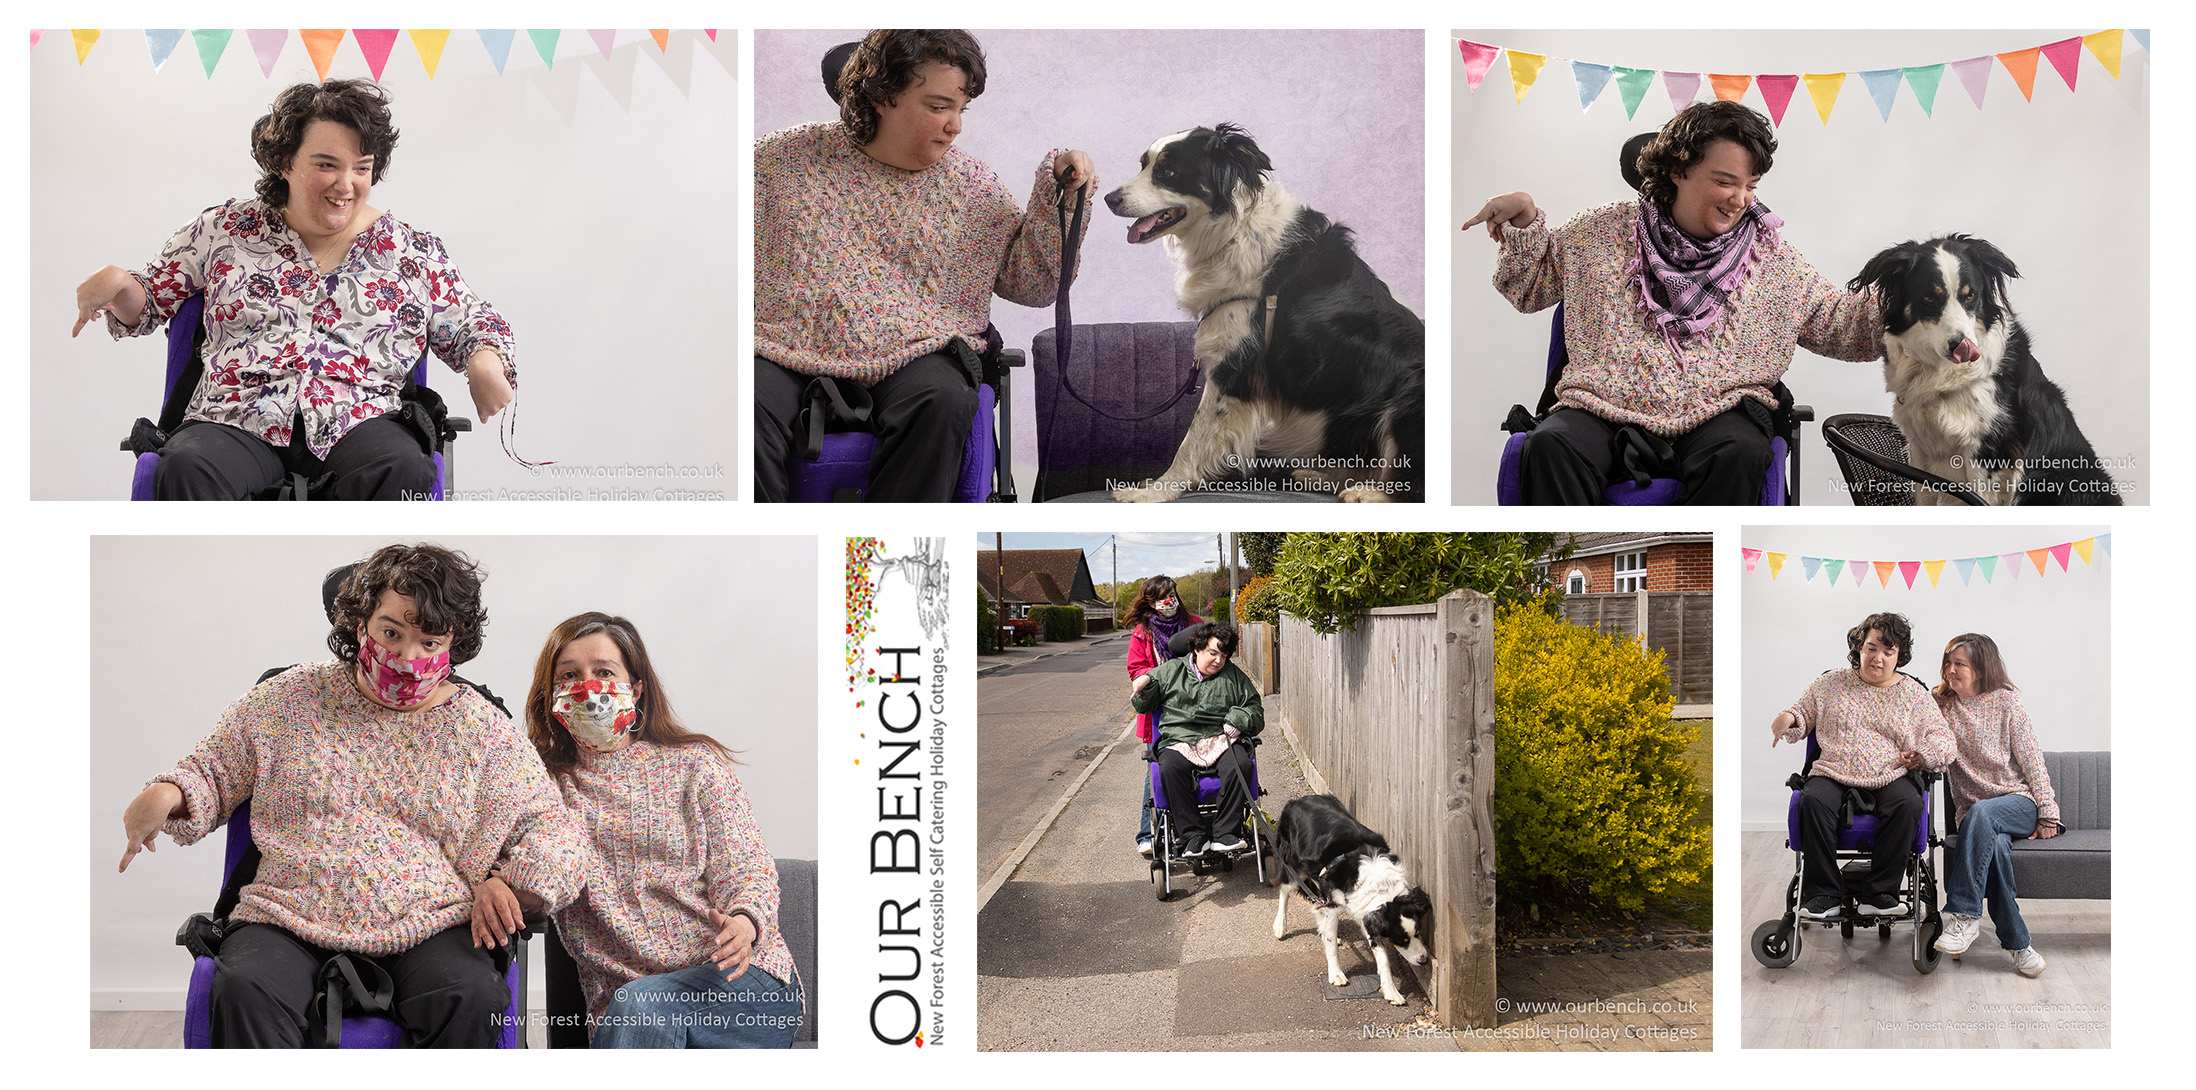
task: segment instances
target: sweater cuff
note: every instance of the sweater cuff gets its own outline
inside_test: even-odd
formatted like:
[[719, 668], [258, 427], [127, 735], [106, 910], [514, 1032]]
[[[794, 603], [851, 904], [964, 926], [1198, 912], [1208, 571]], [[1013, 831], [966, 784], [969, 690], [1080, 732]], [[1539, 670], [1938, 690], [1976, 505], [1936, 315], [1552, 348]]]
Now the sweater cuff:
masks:
[[153, 777], [146, 786], [161, 782], [173, 783], [184, 795], [186, 814], [180, 818], [171, 818], [162, 824], [162, 830], [178, 845], [194, 844], [212, 831], [215, 824], [223, 815], [218, 814], [218, 799], [211, 785], [198, 773], [179, 767]]

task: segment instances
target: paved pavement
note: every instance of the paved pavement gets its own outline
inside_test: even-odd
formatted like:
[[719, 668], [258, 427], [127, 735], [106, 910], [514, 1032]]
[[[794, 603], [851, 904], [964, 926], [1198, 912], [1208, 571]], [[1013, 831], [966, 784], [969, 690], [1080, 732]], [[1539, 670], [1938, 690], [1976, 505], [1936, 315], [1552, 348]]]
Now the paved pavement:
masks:
[[[1380, 998], [1369, 952], [1354, 925], [1344, 922], [1340, 964], [1352, 978], [1349, 988], [1330, 989], [1312, 916], [1292, 903], [1286, 939], [1272, 938], [1275, 895], [1244, 857], [1233, 872], [1177, 876], [1172, 900], [1158, 902], [1148, 862], [1134, 853], [1133, 838], [1146, 764], [1127, 724], [1121, 636], [1085, 644], [1022, 650], [1014, 659], [986, 656], [979, 671], [981, 860], [988, 880], [1037, 832], [1042, 832], [978, 912], [978, 1045], [981, 1050], [1383, 1051], [1704, 1049], [1710, 1046], [1709, 950], [1502, 958], [1498, 993], [1507, 1007], [1492, 1039], [1456, 1038], [1426, 1019], [1427, 999], [1414, 978], [1398, 978], [1410, 1005], [1395, 1008]], [[1287, 799], [1308, 793], [1300, 763], [1278, 726], [1278, 698], [1267, 698], [1268, 729], [1258, 755], [1267, 815], [1277, 815]], [[1098, 767], [1075, 788], [1093, 758]]]

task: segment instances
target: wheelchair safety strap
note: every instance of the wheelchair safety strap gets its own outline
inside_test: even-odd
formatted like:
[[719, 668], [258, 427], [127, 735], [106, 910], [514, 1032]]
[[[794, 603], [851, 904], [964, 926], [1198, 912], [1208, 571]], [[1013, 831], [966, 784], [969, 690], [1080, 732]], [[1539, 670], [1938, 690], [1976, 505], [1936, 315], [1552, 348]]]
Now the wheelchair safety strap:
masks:
[[804, 434], [803, 457], [812, 462], [820, 458], [824, 433], [831, 430], [849, 430], [868, 431], [872, 429], [874, 411], [870, 393], [856, 385], [843, 385], [829, 376], [812, 377], [803, 394], [804, 405], [796, 424], [796, 431]]
[[[1164, 402], [1148, 412], [1132, 416], [1121, 416], [1100, 408], [1074, 388], [1069, 365], [1073, 340], [1070, 288], [1075, 273], [1086, 217], [1088, 193], [1079, 185], [1075, 191], [1073, 221], [1069, 220], [1067, 190], [1060, 190], [1056, 207], [1061, 235], [1061, 266], [1055, 305], [1055, 364], [1059, 369], [1062, 386], [1072, 399], [1099, 416], [1118, 422], [1136, 422], [1152, 418], [1170, 410], [1196, 386], [1200, 373], [1194, 358], [1181, 387]], [[1270, 341], [1271, 313], [1269, 308], [1267, 330]]]
[[336, 953], [322, 965], [317, 975], [318, 990], [308, 1014], [308, 1023], [315, 1033], [315, 1046], [322, 1048], [341, 1048], [342, 1021], [346, 1014], [365, 1016], [386, 1015], [392, 1011], [393, 981], [385, 969], [369, 959]]
[[1673, 447], [1669, 442], [1635, 424], [1625, 426], [1616, 433], [1614, 442], [1622, 469], [1640, 489], [1647, 488], [1654, 477], [1676, 477], [1678, 471], [1677, 458]]

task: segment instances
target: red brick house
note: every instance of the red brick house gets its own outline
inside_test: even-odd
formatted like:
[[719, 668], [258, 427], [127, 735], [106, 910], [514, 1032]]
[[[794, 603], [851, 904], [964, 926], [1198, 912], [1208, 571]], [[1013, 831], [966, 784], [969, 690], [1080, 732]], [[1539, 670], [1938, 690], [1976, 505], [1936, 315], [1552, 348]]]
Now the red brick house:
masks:
[[1615, 593], [1619, 592], [1712, 590], [1712, 534], [1707, 532], [1615, 532], [1572, 534], [1575, 551], [1569, 560], [1549, 566], [1549, 578], [1568, 593]]
[[[1045, 605], [1074, 605], [1082, 608], [1086, 615], [1086, 632], [1104, 631], [1113, 628], [1114, 608], [1097, 594], [1085, 554], [1080, 549], [998, 550], [978, 549], [976, 557], [977, 581], [984, 596], [995, 604], [1003, 604], [1002, 620], [1028, 618], [1031, 607]], [[1003, 567], [1004, 593], [1000, 591]]]

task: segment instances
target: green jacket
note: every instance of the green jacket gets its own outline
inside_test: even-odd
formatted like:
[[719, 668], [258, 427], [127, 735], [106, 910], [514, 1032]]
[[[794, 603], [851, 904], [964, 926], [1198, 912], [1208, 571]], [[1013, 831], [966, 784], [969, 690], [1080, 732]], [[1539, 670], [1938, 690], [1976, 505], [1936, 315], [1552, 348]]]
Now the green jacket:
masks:
[[1212, 678], [1199, 680], [1192, 655], [1166, 661], [1148, 674], [1153, 681], [1130, 699], [1135, 711], [1147, 714], [1164, 703], [1164, 711], [1158, 727], [1157, 744], [1163, 748], [1179, 742], [1192, 742], [1221, 733], [1225, 726], [1234, 726], [1242, 737], [1257, 736], [1264, 727], [1261, 697], [1248, 676], [1231, 662]]

